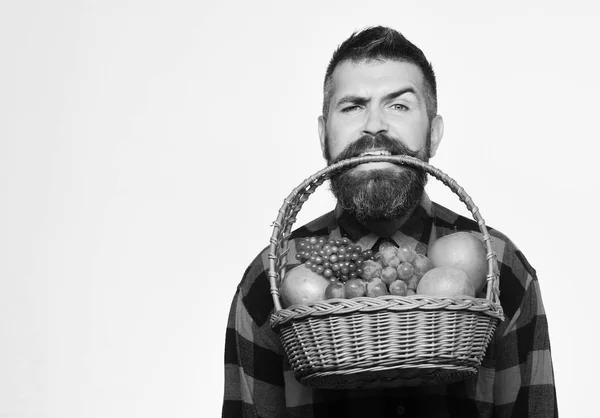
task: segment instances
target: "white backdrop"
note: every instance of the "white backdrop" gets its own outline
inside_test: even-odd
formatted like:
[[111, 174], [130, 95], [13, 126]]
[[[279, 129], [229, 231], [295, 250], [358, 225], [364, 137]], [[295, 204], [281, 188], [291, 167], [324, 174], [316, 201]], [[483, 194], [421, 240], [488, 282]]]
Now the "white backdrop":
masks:
[[[597, 417], [596, 297], [598, 274], [594, 272], [600, 231], [596, 220], [599, 183], [597, 167], [600, 15], [594, 1], [502, 1], [404, 1], [252, 2], [72, 0], [38, 1], [2, 2], [0, 21], [0, 418], [219, 417], [223, 390], [223, 343], [229, 304], [246, 265], [269, 242], [270, 227], [285, 196], [306, 177], [323, 167], [317, 132], [323, 74], [333, 49], [355, 29], [378, 24], [396, 27], [424, 50], [438, 74], [440, 111], [446, 122], [445, 137], [432, 163], [455, 178], [471, 194], [488, 224], [510, 235], [538, 271], [549, 320], [561, 416]], [[333, 201], [326, 190], [319, 190], [301, 211], [298, 226], [329, 209]], [[433, 180], [428, 188], [433, 199], [466, 214], [457, 198]]]

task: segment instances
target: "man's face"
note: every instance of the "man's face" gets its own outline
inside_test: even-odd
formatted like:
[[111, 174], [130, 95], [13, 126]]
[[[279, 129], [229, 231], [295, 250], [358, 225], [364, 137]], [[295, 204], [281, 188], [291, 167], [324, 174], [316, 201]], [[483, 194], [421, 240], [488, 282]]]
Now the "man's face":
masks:
[[[329, 163], [369, 153], [388, 153], [394, 155], [410, 155], [426, 161], [434, 154], [442, 135], [443, 125], [441, 117], [437, 116], [430, 122], [427, 112], [422, 72], [415, 64], [405, 62], [372, 60], [355, 63], [346, 60], [338, 65], [333, 74], [334, 91], [330, 102], [328, 119], [319, 118], [319, 130], [324, 155]], [[383, 162], [362, 164], [332, 179], [332, 189], [342, 206], [356, 213], [358, 217], [367, 220], [396, 218], [403, 215], [417, 203], [423, 191], [426, 177], [423, 172], [403, 166]]]

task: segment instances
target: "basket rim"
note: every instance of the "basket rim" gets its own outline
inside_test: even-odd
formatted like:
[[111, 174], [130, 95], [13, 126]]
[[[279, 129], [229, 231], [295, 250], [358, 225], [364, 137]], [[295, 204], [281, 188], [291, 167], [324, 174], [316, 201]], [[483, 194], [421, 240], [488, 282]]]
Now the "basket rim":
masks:
[[[289, 194], [279, 211], [277, 219], [273, 223], [273, 232], [270, 240], [268, 277], [270, 282], [270, 289], [276, 314], [283, 309], [280, 301], [279, 286], [280, 278], [284, 276], [287, 263], [288, 243], [291, 233], [291, 227], [295, 221], [295, 216], [309, 196], [326, 180], [338, 172], [366, 162], [386, 162], [397, 163], [421, 169], [434, 177], [451, 189], [467, 207], [476, 221], [483, 236], [483, 241], [486, 248], [486, 256], [488, 263], [488, 273], [486, 277], [487, 290], [485, 300], [489, 302], [489, 314], [502, 320], [504, 316], [499, 300], [499, 272], [496, 256], [491, 243], [491, 237], [486, 226], [485, 222], [473, 200], [457, 182], [439, 169], [417, 158], [404, 155], [370, 155], [343, 160], [325, 167], [306, 179]], [[390, 300], [396, 300], [396, 304], [404, 304], [406, 299], [419, 301], [422, 307], [423, 295], [399, 296], [388, 295], [370, 299]], [[471, 298], [464, 296], [459, 298], [427, 297], [428, 302], [433, 305], [441, 303], [448, 303], [447, 299], [460, 299], [461, 301], [479, 298]], [[306, 306], [318, 306], [322, 302], [317, 302]], [[294, 311], [297, 307], [289, 307], [285, 309]], [[347, 301], [352, 299], [342, 299]]]
[[389, 312], [398, 313], [409, 312], [417, 310], [424, 311], [441, 311], [454, 312], [458, 311], [469, 313], [485, 315], [499, 320], [503, 320], [503, 313], [500, 305], [485, 298], [479, 298], [466, 296], [446, 297], [436, 297], [425, 295], [400, 296], [394, 295], [386, 295], [373, 298], [365, 296], [348, 299], [335, 298], [306, 304], [295, 304], [271, 314], [271, 326], [275, 329], [285, 326], [295, 321], [303, 320], [309, 317], [314, 318], [327, 317], [336, 315], [341, 316], [357, 313]]

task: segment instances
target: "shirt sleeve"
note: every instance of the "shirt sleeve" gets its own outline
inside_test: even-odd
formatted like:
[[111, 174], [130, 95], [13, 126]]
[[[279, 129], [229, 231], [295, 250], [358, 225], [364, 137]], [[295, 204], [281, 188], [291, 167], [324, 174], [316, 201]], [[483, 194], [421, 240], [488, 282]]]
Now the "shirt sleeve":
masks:
[[512, 269], [526, 274], [524, 292], [521, 302], [506, 327], [501, 327], [502, 335], [499, 341], [494, 390], [495, 417], [520, 417], [537, 418], [558, 417], [557, 403], [547, 318], [543, 304], [538, 280], [535, 271], [517, 250], [518, 265]]
[[247, 270], [232, 302], [225, 336], [225, 364], [224, 395], [222, 413], [223, 418], [245, 417], [252, 418], [269, 418], [282, 416], [285, 409], [285, 395], [282, 362], [282, 352], [277, 335], [271, 329], [269, 319], [273, 304], [269, 290], [268, 279], [261, 262], [258, 258]]

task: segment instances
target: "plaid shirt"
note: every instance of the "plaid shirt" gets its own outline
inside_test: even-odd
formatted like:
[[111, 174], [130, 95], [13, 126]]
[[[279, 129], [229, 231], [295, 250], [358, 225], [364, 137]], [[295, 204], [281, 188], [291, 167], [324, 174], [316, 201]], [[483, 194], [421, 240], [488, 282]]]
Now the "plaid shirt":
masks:
[[[447, 385], [373, 390], [332, 390], [312, 389], [301, 384], [295, 379], [277, 335], [271, 328], [269, 319], [274, 307], [269, 289], [267, 248], [260, 253], [247, 269], [233, 299], [226, 332], [225, 351], [225, 381], [223, 417], [427, 417], [431, 418], [468, 417], [558, 417], [547, 322], [536, 273], [524, 256], [507, 237], [492, 228], [488, 228], [500, 270], [500, 298], [506, 319], [498, 325], [477, 374], [464, 381]], [[425, 254], [429, 242], [456, 231], [470, 231], [481, 236], [477, 223], [430, 201], [425, 195], [422, 203], [407, 222], [390, 238], [397, 243], [410, 243], [420, 254]], [[379, 238], [367, 230], [346, 213], [337, 209], [294, 231], [290, 240], [289, 266], [296, 264], [294, 239], [312, 236], [347, 236], [365, 249], [372, 248]]]

